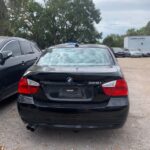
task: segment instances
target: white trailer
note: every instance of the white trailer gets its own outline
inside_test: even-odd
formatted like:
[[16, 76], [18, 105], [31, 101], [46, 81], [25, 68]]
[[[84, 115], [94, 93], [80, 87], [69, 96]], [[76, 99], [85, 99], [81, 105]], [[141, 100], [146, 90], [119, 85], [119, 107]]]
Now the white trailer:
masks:
[[146, 51], [150, 51], [150, 36], [127, 36], [129, 37], [125, 37], [124, 40], [124, 47], [125, 49], [134, 50]]

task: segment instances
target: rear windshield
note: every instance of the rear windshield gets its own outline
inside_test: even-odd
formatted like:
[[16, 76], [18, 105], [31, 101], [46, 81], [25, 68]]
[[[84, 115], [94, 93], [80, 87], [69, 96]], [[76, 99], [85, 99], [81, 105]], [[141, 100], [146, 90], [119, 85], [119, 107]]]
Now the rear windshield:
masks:
[[98, 66], [107, 65], [111, 65], [113, 61], [110, 52], [105, 48], [55, 48], [57, 49], [53, 48], [55, 49], [49, 49], [49, 51], [41, 57], [37, 64], [39, 66]]

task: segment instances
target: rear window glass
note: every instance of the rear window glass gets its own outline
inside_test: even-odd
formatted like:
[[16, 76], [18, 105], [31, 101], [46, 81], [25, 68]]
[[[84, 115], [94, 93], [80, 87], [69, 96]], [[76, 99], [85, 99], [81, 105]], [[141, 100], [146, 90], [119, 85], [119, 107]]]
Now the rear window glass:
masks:
[[40, 52], [40, 50], [36, 44], [32, 43], [31, 44], [31, 45], [33, 52], [38, 53], [36, 52]]
[[30, 43], [31, 42], [24, 41], [20, 41], [21, 47], [22, 49], [24, 54], [29, 54], [33, 53]]
[[108, 65], [112, 64], [113, 61], [109, 51], [107, 49], [103, 48], [55, 48], [57, 49], [53, 48], [55, 49], [51, 49], [45, 54], [40, 58], [37, 64], [37, 65], [42, 66], [95, 66]]

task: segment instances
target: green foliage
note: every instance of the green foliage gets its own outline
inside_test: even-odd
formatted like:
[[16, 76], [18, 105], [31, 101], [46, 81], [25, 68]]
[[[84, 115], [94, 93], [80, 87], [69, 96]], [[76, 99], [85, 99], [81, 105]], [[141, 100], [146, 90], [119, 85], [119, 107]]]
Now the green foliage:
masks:
[[0, 0], [0, 35], [5, 35], [9, 34], [9, 25], [8, 18], [8, 14], [6, 6], [4, 2], [4, 0]]
[[75, 41], [87, 43], [95, 43], [101, 38], [101, 34], [96, 31], [94, 24], [101, 22], [100, 12], [95, 6], [92, 0], [49, 0], [45, 1], [45, 5], [40, 4], [32, 0], [11, 0], [8, 4], [9, 9], [9, 18], [11, 27], [11, 31], [13, 35], [30, 39], [36, 41], [41, 48], [47, 47], [54, 44], [57, 44], [69, 41]]
[[104, 44], [110, 47], [123, 47], [123, 44], [124, 36], [117, 35], [113, 34], [112, 34], [108, 36], [103, 40], [103, 44]]
[[145, 30], [146, 34], [146, 35], [150, 35], [150, 21], [149, 21], [146, 26], [144, 30]]
[[[93, 0], [43, 0], [44, 4], [40, 4], [33, 0], [8, 0], [7, 9], [4, 0], [0, 0], [0, 35], [10, 35], [22, 37], [32, 40], [38, 43], [41, 48], [49, 47], [48, 46], [65, 42], [72, 41], [77, 41], [81, 43], [99, 43], [99, 40], [103, 34], [98, 32], [95, 28], [94, 24], [98, 24], [101, 20], [101, 14], [99, 10], [95, 8]], [[138, 30], [134, 29], [129, 29], [126, 34], [121, 36], [119, 35], [112, 34], [104, 39], [103, 43], [111, 47], [123, 47], [123, 42], [124, 36], [143, 35], [150, 35], [150, 21], [146, 26]]]
[[[92, 1], [90, 0], [48, 0], [46, 4], [47, 8], [46, 11], [45, 18], [49, 18], [47, 23], [48, 26], [46, 27], [47, 29], [53, 37], [52, 44], [63, 43], [61, 42], [71, 41], [75, 41], [87, 43], [85, 42], [92, 42], [90, 43], [96, 42], [99, 37], [98, 36], [99, 33], [96, 30], [93, 24], [95, 23], [99, 23], [101, 19], [99, 10], [96, 10], [94, 5]], [[48, 30], [51, 28], [53, 30]]]
[[24, 37], [28, 36], [28, 32], [27, 27], [29, 22], [28, 21], [29, 13], [28, 15], [27, 9], [29, 1], [30, 0], [23, 1], [25, 0], [10, 0], [8, 4], [6, 5], [8, 6], [9, 20], [10, 24], [11, 32], [13, 35], [13, 36], [17, 36]]
[[129, 29], [126, 34], [128, 36], [134, 36], [139, 35], [137, 36], [144, 35], [146, 36], [147, 34], [147, 36], [150, 35], [150, 22], [148, 22], [146, 26], [141, 28], [137, 30], [133, 28], [134, 29]]
[[129, 36], [136, 36], [137, 34], [136, 30], [133, 28], [132, 29], [128, 29], [126, 34]]

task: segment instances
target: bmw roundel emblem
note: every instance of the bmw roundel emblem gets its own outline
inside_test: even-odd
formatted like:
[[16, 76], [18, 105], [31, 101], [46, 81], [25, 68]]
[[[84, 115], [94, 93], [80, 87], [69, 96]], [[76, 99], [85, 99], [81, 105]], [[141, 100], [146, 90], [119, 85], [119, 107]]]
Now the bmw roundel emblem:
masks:
[[73, 82], [73, 78], [69, 77], [68, 76], [67, 81], [68, 83], [72, 83]]

